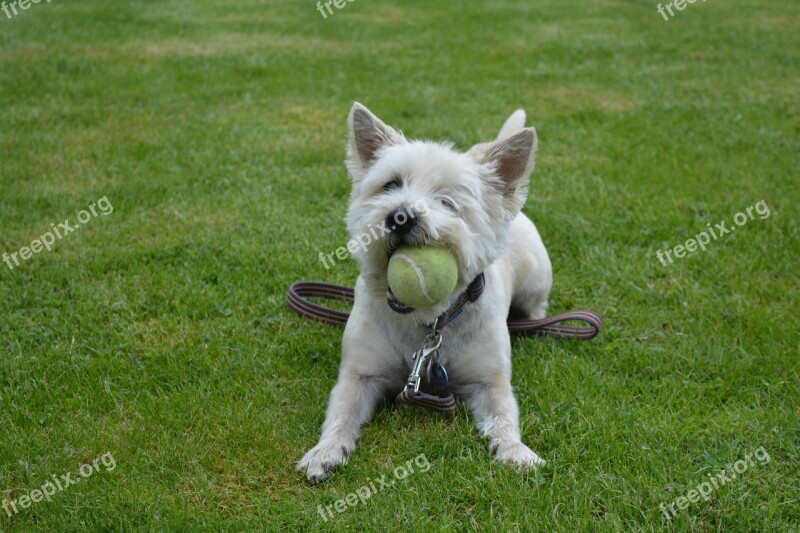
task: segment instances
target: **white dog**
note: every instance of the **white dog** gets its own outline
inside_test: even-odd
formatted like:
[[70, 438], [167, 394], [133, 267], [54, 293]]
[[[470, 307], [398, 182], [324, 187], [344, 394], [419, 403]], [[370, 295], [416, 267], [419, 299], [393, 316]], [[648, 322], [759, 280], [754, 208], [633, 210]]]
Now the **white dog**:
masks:
[[[537, 144], [535, 129], [525, 127], [525, 112], [518, 110], [507, 119], [495, 141], [476, 145], [463, 154], [448, 144], [406, 140], [402, 134], [385, 124], [360, 103], [354, 103], [349, 118], [349, 140], [346, 163], [353, 183], [347, 219], [350, 236], [362, 235], [367, 227], [388, 226], [392, 229], [368, 247], [353, 254], [361, 267], [355, 290], [355, 303], [344, 333], [339, 378], [331, 394], [320, 441], [296, 465], [313, 483], [323, 480], [354, 451], [360, 427], [369, 420], [375, 406], [386, 396], [393, 397], [403, 389], [413, 363], [412, 358], [437, 318], [483, 272], [486, 286], [481, 297], [463, 307], [463, 313], [442, 332], [443, 340], [438, 359], [447, 369], [450, 390], [468, 407], [498, 461], [527, 469], [543, 465], [544, 461], [521, 441], [516, 400], [512, 394], [510, 339], [506, 324], [509, 314], [533, 319], [544, 318], [553, 277], [548, 255], [535, 226], [520, 210], [525, 202]], [[437, 307], [400, 314], [387, 304], [387, 266], [391, 254], [400, 244], [445, 246], [456, 256], [459, 273], [458, 284], [450, 299]]]

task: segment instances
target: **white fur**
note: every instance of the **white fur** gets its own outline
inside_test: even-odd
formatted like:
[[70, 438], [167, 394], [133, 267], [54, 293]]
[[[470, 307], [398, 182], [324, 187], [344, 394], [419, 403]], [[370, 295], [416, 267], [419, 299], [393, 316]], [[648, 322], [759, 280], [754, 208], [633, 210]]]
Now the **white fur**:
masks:
[[[505, 123], [495, 141], [477, 145], [463, 154], [448, 144], [407, 140], [357, 102], [351, 110], [347, 165], [353, 184], [347, 218], [348, 231], [355, 236], [383, 222], [396, 207], [423, 204], [427, 207], [418, 219], [418, 228], [406, 238], [409, 244], [446, 246], [455, 254], [459, 268], [459, 282], [449, 301], [430, 309], [420, 309], [404, 316], [388, 307], [386, 274], [389, 256], [397, 244], [390, 235], [354, 255], [360, 267], [353, 310], [344, 332], [339, 379], [331, 394], [320, 441], [297, 464], [312, 483], [325, 479], [353, 452], [361, 425], [368, 421], [376, 404], [384, 397], [394, 397], [403, 387], [413, 363], [411, 359], [435, 320], [481, 271], [485, 274], [485, 291], [479, 300], [466, 306], [461, 316], [444, 330], [440, 360], [448, 370], [450, 390], [468, 407], [498, 461], [527, 469], [543, 465], [544, 461], [520, 441], [517, 403], [512, 393], [510, 340], [506, 322], [510, 309], [523, 317], [544, 318], [552, 280], [551, 265], [545, 248], [533, 223], [520, 210], [525, 201], [537, 143], [534, 128], [524, 128], [525, 113], [518, 109]], [[382, 187], [397, 177], [403, 185], [385, 192]]]

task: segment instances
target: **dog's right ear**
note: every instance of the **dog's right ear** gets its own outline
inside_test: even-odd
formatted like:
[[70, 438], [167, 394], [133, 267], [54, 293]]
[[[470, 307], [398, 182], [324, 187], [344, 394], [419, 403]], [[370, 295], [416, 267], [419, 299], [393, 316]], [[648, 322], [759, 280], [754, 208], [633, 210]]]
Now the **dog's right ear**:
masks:
[[520, 210], [526, 199], [530, 175], [534, 167], [535, 154], [538, 144], [536, 133], [533, 127], [521, 129], [507, 138], [473, 146], [467, 153], [479, 164], [487, 165], [494, 174], [492, 183], [503, 196], [506, 209], [515, 216]]
[[352, 179], [356, 181], [360, 180], [377, 158], [377, 154], [382, 147], [405, 142], [403, 135], [385, 124], [360, 103], [355, 102], [351, 109], [348, 121], [349, 137], [346, 163]]

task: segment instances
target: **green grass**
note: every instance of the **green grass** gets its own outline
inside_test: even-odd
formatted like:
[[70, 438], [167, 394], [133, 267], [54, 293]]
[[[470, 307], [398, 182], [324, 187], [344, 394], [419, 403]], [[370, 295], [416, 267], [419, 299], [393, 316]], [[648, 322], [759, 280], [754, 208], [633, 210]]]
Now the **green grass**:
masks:
[[[668, 23], [657, 14], [655, 0], [446, 2], [357, 0], [324, 21], [311, 1], [202, 0], [148, 1], [57, 0], [35, 4], [10, 21], [0, 11], [0, 253], [17, 251], [56, 224], [106, 195], [115, 208], [13, 270], [0, 263], [0, 499], [15, 498], [110, 451], [117, 465], [9, 518], [0, 508], [2, 531], [117, 530], [582, 530], [798, 530], [800, 522], [800, 411], [798, 298], [800, 123], [800, 4], [787, 0], [712, 0], [689, 5]], [[493, 463], [466, 410], [449, 419], [387, 406], [375, 413], [349, 465], [321, 487], [309, 487], [293, 465], [315, 442], [337, 371], [341, 330], [297, 318], [283, 305], [286, 287], [298, 278], [353, 284], [358, 270], [351, 260], [326, 272], [316, 257], [346, 243], [344, 215], [350, 186], [342, 163], [347, 111], [357, 99], [411, 137], [453, 139], [461, 149], [492, 137], [510, 111], [524, 106], [541, 139], [527, 212], [538, 224], [555, 266], [552, 312], [592, 307], [607, 319], [603, 335], [588, 343], [516, 338], [513, 384], [520, 404], [524, 441], [550, 462], [537, 474], [523, 475]], [[662, 267], [654, 252], [677, 245], [763, 199], [772, 213], [710, 244], [707, 250]], [[762, 445], [771, 456], [667, 523], [658, 509]], [[333, 503], [424, 452], [431, 466], [324, 523], [315, 508]]]

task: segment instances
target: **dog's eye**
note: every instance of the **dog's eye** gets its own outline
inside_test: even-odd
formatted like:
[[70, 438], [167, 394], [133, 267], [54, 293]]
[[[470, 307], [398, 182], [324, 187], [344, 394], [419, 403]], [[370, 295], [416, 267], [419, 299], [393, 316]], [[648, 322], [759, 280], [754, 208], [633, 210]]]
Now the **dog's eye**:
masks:
[[441, 203], [448, 209], [454, 212], [458, 212], [458, 208], [454, 201], [453, 201], [449, 198], [445, 197], [441, 197], [443, 198], [440, 198]]
[[395, 189], [399, 188], [401, 185], [399, 178], [395, 178], [387, 183], [382, 187], [383, 192], [388, 192]]

